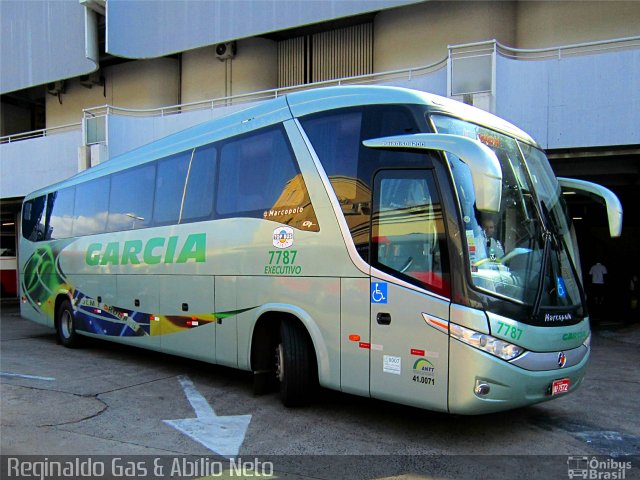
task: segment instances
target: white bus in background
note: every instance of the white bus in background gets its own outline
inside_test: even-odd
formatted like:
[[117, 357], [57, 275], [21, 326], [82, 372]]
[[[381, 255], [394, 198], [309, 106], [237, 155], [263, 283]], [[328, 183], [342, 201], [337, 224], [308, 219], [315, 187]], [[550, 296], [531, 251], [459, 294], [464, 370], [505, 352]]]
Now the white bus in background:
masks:
[[258, 391], [277, 387], [285, 405], [300, 405], [312, 399], [315, 385], [434, 410], [468, 414], [493, 412], [544, 401], [575, 390], [582, 382], [590, 350], [590, 331], [573, 232], [561, 193], [561, 186], [601, 196], [607, 204], [612, 235], [620, 235], [622, 212], [616, 197], [608, 190], [587, 182], [555, 178], [543, 151], [527, 134], [495, 116], [451, 100], [421, 92], [389, 87], [336, 87], [294, 93], [169, 136], [27, 196], [23, 205], [20, 250], [21, 315], [55, 329], [62, 344], [74, 347], [83, 336], [96, 337], [253, 371]]

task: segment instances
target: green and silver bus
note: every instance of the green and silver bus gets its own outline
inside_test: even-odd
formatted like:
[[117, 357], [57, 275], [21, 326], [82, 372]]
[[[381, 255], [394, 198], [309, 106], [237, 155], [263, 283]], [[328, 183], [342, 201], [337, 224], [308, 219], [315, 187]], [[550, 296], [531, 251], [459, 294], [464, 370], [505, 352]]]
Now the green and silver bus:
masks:
[[466, 414], [494, 412], [544, 401], [575, 390], [582, 382], [590, 350], [590, 331], [573, 229], [562, 196], [562, 188], [586, 192], [606, 202], [612, 236], [621, 234], [621, 205], [613, 193], [593, 183], [555, 177], [542, 150], [526, 133], [493, 115], [455, 101], [422, 92], [392, 87], [335, 87], [293, 93], [196, 126], [131, 151], [27, 196], [23, 204], [19, 261], [22, 317], [56, 329], [60, 343], [71, 348], [87, 335], [254, 372], [256, 391], [278, 390], [285, 406], [300, 405], [311, 400], [318, 386], [438, 411]]

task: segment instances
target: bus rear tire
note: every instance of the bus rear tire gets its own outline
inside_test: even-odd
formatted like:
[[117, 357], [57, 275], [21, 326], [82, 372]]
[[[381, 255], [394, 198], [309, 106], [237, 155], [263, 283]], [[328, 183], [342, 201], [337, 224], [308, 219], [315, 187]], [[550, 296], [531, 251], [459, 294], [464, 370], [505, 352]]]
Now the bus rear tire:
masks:
[[56, 315], [56, 331], [59, 342], [64, 346], [68, 348], [74, 348], [80, 345], [80, 338], [75, 329], [75, 320], [74, 313], [69, 300], [66, 299], [62, 301], [58, 307]]
[[298, 322], [290, 319], [286, 319], [281, 322], [280, 333], [280, 342], [276, 349], [276, 375], [280, 384], [280, 398], [285, 407], [296, 407], [308, 404], [315, 389], [316, 380], [315, 367], [312, 362], [314, 359], [312, 353], [311, 343], [306, 331]]

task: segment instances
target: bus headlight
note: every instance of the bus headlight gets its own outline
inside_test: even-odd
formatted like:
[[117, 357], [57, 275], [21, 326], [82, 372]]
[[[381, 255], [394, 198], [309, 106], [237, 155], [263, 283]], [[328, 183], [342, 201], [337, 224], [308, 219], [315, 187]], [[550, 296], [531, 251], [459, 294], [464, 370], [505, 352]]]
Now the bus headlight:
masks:
[[587, 347], [588, 348], [590, 348], [591, 342], [591, 333], [589, 333], [589, 334], [583, 343], [583, 345]]
[[522, 354], [525, 350], [521, 347], [504, 341], [489, 335], [478, 332], [452, 323], [450, 326], [450, 335], [455, 338], [467, 344], [491, 354], [507, 361], [511, 360]]

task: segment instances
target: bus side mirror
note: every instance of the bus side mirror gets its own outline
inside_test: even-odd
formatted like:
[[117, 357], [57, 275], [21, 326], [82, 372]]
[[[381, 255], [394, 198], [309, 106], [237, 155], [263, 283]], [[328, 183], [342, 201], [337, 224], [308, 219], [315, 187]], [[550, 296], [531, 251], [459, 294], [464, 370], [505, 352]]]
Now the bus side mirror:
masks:
[[621, 236], [623, 211], [621, 203], [617, 196], [610, 190], [598, 184], [582, 180], [568, 178], [558, 177], [558, 181], [563, 192], [575, 192], [587, 195], [606, 206], [610, 235], [612, 237], [617, 237]]
[[500, 164], [494, 152], [488, 147], [476, 140], [458, 135], [427, 133], [394, 136], [368, 140], [363, 141], [363, 145], [370, 148], [409, 150], [435, 150], [454, 154], [470, 168], [475, 193], [476, 207], [479, 211], [488, 212], [499, 212], [500, 207], [502, 184], [502, 172]]

